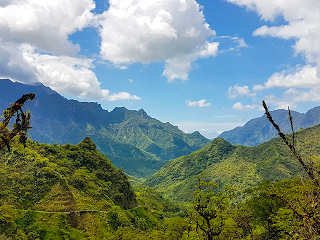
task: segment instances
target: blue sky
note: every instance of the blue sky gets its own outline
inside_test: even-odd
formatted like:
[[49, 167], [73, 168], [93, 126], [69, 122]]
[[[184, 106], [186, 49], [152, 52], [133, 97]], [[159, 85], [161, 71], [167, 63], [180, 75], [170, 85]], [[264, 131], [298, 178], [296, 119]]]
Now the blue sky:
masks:
[[124, 106], [130, 109], [145, 109], [148, 114], [164, 122], [170, 122], [189, 132], [197, 130], [211, 139], [221, 132], [242, 124], [254, 117], [262, 115], [261, 100], [265, 99], [273, 109], [289, 106], [302, 112], [320, 104], [320, 45], [320, 3], [316, 0], [292, 0], [288, 6], [284, 1], [268, 0], [217, 0], [213, 1], [197, 0], [120, 0], [70, 0], [66, 2], [62, 0], [51, 2], [25, 0], [0, 2], [0, 14], [5, 17], [0, 19], [0, 76], [28, 83], [39, 81], [67, 97], [85, 101], [100, 102], [105, 109], [110, 110], [118, 106]]

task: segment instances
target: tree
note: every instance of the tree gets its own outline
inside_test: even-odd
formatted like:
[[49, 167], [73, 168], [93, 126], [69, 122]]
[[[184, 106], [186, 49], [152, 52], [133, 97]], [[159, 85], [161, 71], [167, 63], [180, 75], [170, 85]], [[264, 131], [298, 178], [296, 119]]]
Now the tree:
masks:
[[[29, 100], [33, 100], [35, 98], [35, 94], [32, 93], [24, 95], [14, 103], [7, 109], [3, 111], [3, 119], [0, 123], [0, 149], [2, 149], [5, 145], [10, 152], [10, 143], [14, 137], [19, 136], [19, 142], [25, 145], [27, 138], [27, 132], [30, 128], [31, 130], [30, 121], [31, 116], [30, 112], [24, 112], [22, 109], [23, 105]], [[11, 121], [15, 116], [15, 122], [13, 125], [11, 131], [8, 127]]]
[[219, 191], [217, 185], [211, 182], [204, 181], [199, 178], [198, 181], [198, 185], [196, 190], [194, 193], [193, 208], [190, 214], [191, 219], [195, 223], [197, 233], [201, 232], [207, 240], [212, 240], [220, 236], [224, 229], [226, 218], [225, 212], [229, 204], [229, 199], [226, 193]]
[[[303, 237], [303, 239], [319, 239], [320, 233], [320, 174], [319, 161], [317, 157], [310, 157], [309, 161], [305, 160], [298, 152], [296, 146], [296, 135], [294, 131], [292, 115], [289, 106], [288, 109], [289, 119], [292, 131], [291, 140], [282, 132], [278, 124], [274, 122], [274, 121], [264, 100], [263, 105], [267, 117], [270, 122], [277, 131], [279, 136], [287, 146], [292, 154], [297, 160], [301, 166], [305, 174], [309, 179], [302, 178], [297, 181], [299, 182], [289, 181], [283, 181], [275, 185], [270, 194], [270, 197], [280, 200], [286, 207], [286, 209], [282, 209], [276, 217], [278, 221], [278, 225], [285, 228], [285, 232], [289, 235], [288, 239], [292, 239], [293, 236]], [[292, 222], [297, 224], [282, 224], [285, 222], [289, 223]]]

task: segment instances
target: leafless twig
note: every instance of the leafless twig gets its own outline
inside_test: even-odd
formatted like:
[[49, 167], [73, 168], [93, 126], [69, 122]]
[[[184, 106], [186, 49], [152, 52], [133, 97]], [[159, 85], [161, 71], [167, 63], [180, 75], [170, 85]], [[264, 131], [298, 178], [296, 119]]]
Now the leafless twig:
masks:
[[312, 166], [308, 165], [302, 158], [300, 154], [297, 151], [295, 145], [295, 135], [293, 126], [293, 122], [292, 115], [290, 109], [291, 108], [288, 108], [289, 112], [289, 117], [292, 133], [293, 133], [292, 138], [292, 143], [289, 143], [289, 142], [286, 136], [281, 130], [278, 124], [275, 123], [273, 119], [265, 102], [264, 100], [263, 102], [263, 106], [265, 110], [265, 113], [268, 119], [273, 126], [277, 131], [280, 137], [289, 148], [294, 157], [296, 158], [312, 181], [318, 186], [320, 186], [319, 182], [317, 178], [314, 170]]

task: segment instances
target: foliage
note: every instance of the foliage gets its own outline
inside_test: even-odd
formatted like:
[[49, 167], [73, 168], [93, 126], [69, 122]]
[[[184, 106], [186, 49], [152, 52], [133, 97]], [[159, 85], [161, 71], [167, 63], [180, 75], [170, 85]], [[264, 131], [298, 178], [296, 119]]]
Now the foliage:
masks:
[[[26, 101], [35, 99], [35, 94], [31, 93], [32, 94], [25, 94], [8, 108], [3, 112], [3, 120], [0, 124], [0, 150], [5, 145], [10, 152], [10, 143], [14, 137], [19, 136], [19, 140], [22, 144], [26, 145], [27, 135], [27, 131], [31, 128], [30, 123], [30, 116], [31, 118], [30, 112], [23, 112], [22, 108]], [[8, 126], [15, 116], [16, 117], [15, 122], [12, 127], [12, 129], [9, 129]]]
[[229, 204], [228, 200], [228, 196], [223, 192], [219, 192], [216, 185], [211, 182], [206, 182], [199, 179], [199, 182], [197, 188], [194, 193], [193, 208], [190, 214], [191, 221], [195, 222], [196, 228], [196, 232], [201, 231], [201, 235], [204, 235], [205, 239], [210, 240], [218, 238], [221, 236], [225, 226], [227, 217], [226, 211]]
[[[121, 169], [116, 169], [108, 158], [99, 152], [91, 138], [86, 137], [78, 145], [49, 145], [27, 140], [24, 148], [18, 137], [12, 138], [10, 152], [0, 148], [0, 239], [69, 239], [150, 240], [193, 240], [236, 239], [241, 240], [298, 239], [319, 240], [320, 234], [319, 174], [320, 170], [319, 143], [320, 125], [299, 132], [298, 136], [292, 135], [292, 144], [287, 140], [284, 145], [279, 138], [257, 147], [234, 146], [219, 138], [202, 149], [184, 157], [173, 160], [146, 182], [153, 187], [143, 185], [143, 179], [131, 178], [132, 187], [127, 176]], [[193, 194], [193, 201], [183, 202], [177, 200], [188, 200]], [[290, 139], [289, 135], [281, 134], [282, 139]], [[291, 144], [291, 153], [286, 149]], [[292, 152], [298, 161], [292, 158]], [[302, 154], [297, 155], [298, 148]]]
[[[263, 181], [279, 181], [286, 178], [291, 178], [297, 176], [305, 176], [298, 161], [295, 160], [290, 152], [280, 138], [275, 138], [270, 141], [256, 147], [234, 146], [221, 139], [217, 138], [210, 144], [192, 154], [175, 159], [169, 162], [162, 168], [152, 176], [146, 180], [146, 184], [155, 187], [167, 197], [181, 201], [191, 201], [194, 187], [197, 183], [197, 178], [203, 173], [206, 180], [210, 180], [216, 183], [221, 190], [226, 185], [238, 190], [242, 195], [245, 190], [252, 187]], [[320, 125], [300, 131], [296, 135], [297, 148], [303, 157], [308, 159], [309, 155], [320, 155], [320, 144], [318, 140], [320, 135]]]

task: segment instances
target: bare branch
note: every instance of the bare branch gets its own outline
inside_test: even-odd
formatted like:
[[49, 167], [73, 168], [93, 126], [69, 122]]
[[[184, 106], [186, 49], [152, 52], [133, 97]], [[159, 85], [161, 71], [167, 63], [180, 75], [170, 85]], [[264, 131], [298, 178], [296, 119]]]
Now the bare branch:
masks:
[[288, 111], [290, 124], [292, 133], [292, 145], [295, 146], [295, 133], [293, 123], [293, 119], [290, 108], [288, 105]]
[[[291, 152], [298, 161], [302, 166], [304, 170], [313, 182], [318, 186], [320, 186], [319, 182], [313, 169], [312, 166], [308, 166], [304, 161], [301, 156], [297, 151], [295, 145], [295, 140], [293, 137], [293, 141], [292, 145], [288, 140], [284, 133], [281, 130], [279, 126], [274, 121], [264, 100], [262, 103], [265, 110], [265, 113], [268, 119], [275, 129], [277, 130], [278, 134], [283, 141], [289, 148]], [[292, 132], [293, 130], [293, 122], [291, 112], [289, 109], [289, 116]]]

